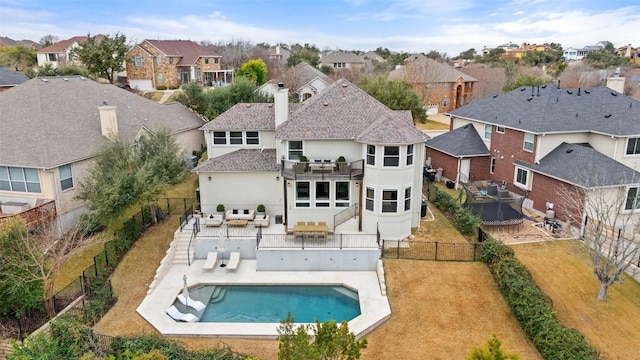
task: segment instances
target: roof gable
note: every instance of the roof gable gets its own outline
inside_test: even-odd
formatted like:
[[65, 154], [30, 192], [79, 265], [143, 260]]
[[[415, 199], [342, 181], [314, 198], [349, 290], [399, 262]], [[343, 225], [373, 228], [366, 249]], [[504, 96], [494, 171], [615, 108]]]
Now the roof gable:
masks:
[[162, 128], [170, 129], [174, 134], [199, 128], [204, 123], [201, 119], [182, 105], [178, 103], [167, 105], [160, 104], [128, 91], [109, 84], [100, 84], [92, 80], [77, 76], [68, 77], [49, 77], [32, 79], [0, 93], [0, 107], [2, 111], [3, 119], [0, 123], [0, 143], [2, 147], [0, 154], [0, 164], [5, 165], [45, 168], [50, 168], [95, 156], [108, 141], [102, 134], [98, 108], [105, 101], [110, 105], [115, 106], [120, 138], [126, 141], [133, 141], [143, 127], [151, 131], [156, 131]]
[[12, 71], [6, 67], [0, 67], [0, 86], [14, 86], [22, 83], [29, 80], [29, 79], [24, 73], [16, 71]]
[[403, 66], [390, 72], [388, 78], [392, 80], [399, 79], [405, 79], [413, 83], [431, 83], [448, 82], [446, 83], [456, 82], [461, 78], [466, 82], [476, 82], [478, 80], [471, 76], [457, 70], [445, 63], [439, 62], [420, 54], [418, 55], [413, 55], [407, 60]]
[[479, 156], [490, 155], [488, 148], [475, 129], [470, 123], [466, 125], [442, 134], [431, 139], [427, 140], [426, 146], [453, 156], [459, 157], [468, 156]]
[[180, 57], [180, 61], [175, 65], [180, 66], [192, 65], [201, 57], [220, 57], [213, 50], [195, 43], [195, 42], [188, 40], [153, 40], [147, 39], [142, 42], [141, 47], [145, 49], [147, 43], [160, 51], [167, 56], [176, 57]]

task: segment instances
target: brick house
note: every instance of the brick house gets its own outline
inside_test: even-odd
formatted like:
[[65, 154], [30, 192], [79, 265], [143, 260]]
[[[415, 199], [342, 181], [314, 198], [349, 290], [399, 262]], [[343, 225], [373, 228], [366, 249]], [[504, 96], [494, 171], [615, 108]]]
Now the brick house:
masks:
[[473, 88], [478, 79], [463, 73], [444, 63], [440, 63], [421, 54], [412, 55], [406, 60], [404, 65], [392, 71], [389, 75], [390, 80], [402, 79], [407, 81], [412, 84], [413, 88], [429, 108], [429, 113], [433, 112], [442, 113], [452, 110], [469, 103], [473, 98]]
[[129, 86], [143, 90], [151, 90], [159, 86], [176, 87], [194, 80], [204, 86], [221, 86], [233, 81], [233, 70], [221, 70], [221, 56], [209, 49], [188, 40], [151, 40], [147, 39], [136, 45], [126, 53], [126, 67]]
[[[640, 169], [640, 102], [605, 87], [586, 89], [564, 89], [548, 84], [540, 87], [523, 87], [507, 93], [476, 100], [468, 105], [449, 112], [451, 131], [426, 141], [426, 156], [434, 168], [442, 168], [444, 177], [460, 183], [487, 180], [506, 186], [507, 191], [520, 195], [527, 195], [524, 207], [544, 214], [548, 203], [556, 203], [559, 189], [568, 185], [588, 189], [623, 190], [626, 197], [621, 213], [625, 216], [640, 216], [640, 173], [633, 169]], [[556, 208], [556, 216], [563, 222], [570, 216], [561, 208]]]
[[[65, 65], [69, 63], [75, 63], [70, 52], [88, 39], [88, 36], [76, 36], [71, 38], [64, 40], [38, 50], [36, 53], [37, 62], [38, 66], [43, 66], [49, 63], [54, 69]], [[95, 40], [98, 42], [105, 36], [99, 34], [95, 36]]]
[[348, 69], [354, 71], [360, 71], [364, 69], [365, 65], [364, 59], [354, 53], [350, 52], [334, 51], [327, 51], [320, 54], [320, 66], [328, 66], [334, 69], [334, 71], [339, 72]]

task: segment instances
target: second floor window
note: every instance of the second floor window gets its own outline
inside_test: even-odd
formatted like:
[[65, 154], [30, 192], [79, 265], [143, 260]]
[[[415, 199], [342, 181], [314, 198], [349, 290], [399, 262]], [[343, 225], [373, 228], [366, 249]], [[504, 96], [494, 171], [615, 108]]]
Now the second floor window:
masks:
[[367, 145], [367, 157], [366, 155], [367, 161], [367, 165], [375, 165], [375, 155], [376, 149], [375, 145]]
[[625, 204], [625, 210], [636, 210], [640, 209], [640, 195], [639, 188], [637, 187], [632, 187], [628, 189], [627, 196]]
[[496, 158], [495, 157], [491, 157], [490, 164], [490, 172], [492, 175], [495, 171]]
[[224, 145], [227, 143], [226, 138], [226, 132], [214, 132], [213, 135], [213, 143], [217, 145]]
[[288, 144], [288, 149], [289, 160], [299, 160], [300, 158], [303, 154], [303, 142], [301, 141], [289, 141]]
[[524, 133], [524, 140], [523, 149], [527, 151], [532, 152], [534, 147], [534, 134], [530, 133]]
[[399, 151], [399, 147], [397, 146], [385, 146], [384, 149], [384, 160], [383, 165], [386, 167], [395, 167], [399, 166], [399, 160], [400, 156]]
[[163, 73], [158, 73], [157, 77], [158, 81], [159, 84], [163, 84], [164, 82], [164, 80]]
[[0, 190], [5, 191], [22, 192], [41, 193], [38, 171], [36, 169], [30, 168], [12, 167], [0, 166]]
[[411, 187], [409, 187], [405, 189], [404, 208], [405, 211], [409, 211], [411, 208]]
[[448, 107], [449, 105], [449, 98], [447, 97], [443, 97], [442, 100], [441, 105], [442, 103], [442, 107]]
[[71, 165], [64, 165], [59, 167], [59, 171], [61, 187], [62, 190], [73, 188], [73, 179], [72, 174]]
[[640, 138], [629, 138], [627, 144], [626, 155], [639, 155], [640, 153]]
[[158, 55], [156, 59], [157, 61], [157, 63], [158, 65], [162, 65], [162, 56], [160, 55]]
[[407, 154], [406, 165], [408, 166], [413, 164], [413, 157], [414, 155], [413, 146], [414, 148], [413, 144], [407, 146]]
[[55, 53], [51, 53], [47, 54], [48, 56], [48, 61], [54, 62], [52, 61], [57, 61], [57, 57]]
[[135, 55], [134, 60], [134, 66], [144, 66], [144, 58], [140, 55]]
[[232, 145], [239, 145], [243, 144], [243, 140], [242, 133], [241, 131], [231, 131], [229, 134], [229, 143]]
[[493, 125], [485, 124], [484, 135], [484, 139], [487, 140], [491, 140], [492, 126]]
[[382, 203], [382, 213], [397, 213], [398, 197], [398, 190], [383, 190]]
[[209, 58], [204, 58], [204, 62], [205, 64], [209, 64]]
[[247, 131], [246, 134], [246, 144], [249, 145], [259, 145], [260, 141], [259, 140], [259, 132], [255, 131]]

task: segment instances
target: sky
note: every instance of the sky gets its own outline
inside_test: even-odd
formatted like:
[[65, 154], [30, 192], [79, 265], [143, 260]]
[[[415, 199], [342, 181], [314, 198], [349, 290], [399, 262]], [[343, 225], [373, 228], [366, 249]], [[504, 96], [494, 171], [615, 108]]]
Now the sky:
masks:
[[559, 43], [565, 48], [581, 48], [606, 39], [618, 47], [631, 43], [635, 47], [640, 46], [640, 0], [632, 0], [360, 0], [108, 0], [0, 0], [0, 35], [17, 40], [27, 39], [37, 41], [50, 34], [61, 40], [80, 35], [93, 34], [125, 34], [129, 43], [138, 43], [145, 39], [184, 39], [213, 42], [246, 41], [253, 43], [315, 44], [321, 50], [335, 49], [368, 51], [381, 47], [400, 52], [428, 52], [434, 50], [454, 57], [471, 48], [479, 51], [486, 46], [492, 48], [505, 43]]

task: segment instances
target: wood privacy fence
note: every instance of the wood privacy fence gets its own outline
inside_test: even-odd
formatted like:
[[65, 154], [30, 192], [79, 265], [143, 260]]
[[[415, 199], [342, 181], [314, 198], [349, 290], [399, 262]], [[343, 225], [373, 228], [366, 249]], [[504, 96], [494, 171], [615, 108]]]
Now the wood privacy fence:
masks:
[[383, 245], [382, 258], [399, 259], [428, 260], [443, 261], [479, 261], [480, 251], [480, 244], [474, 243], [458, 243], [436, 242], [414, 241], [396, 241], [384, 240]]

